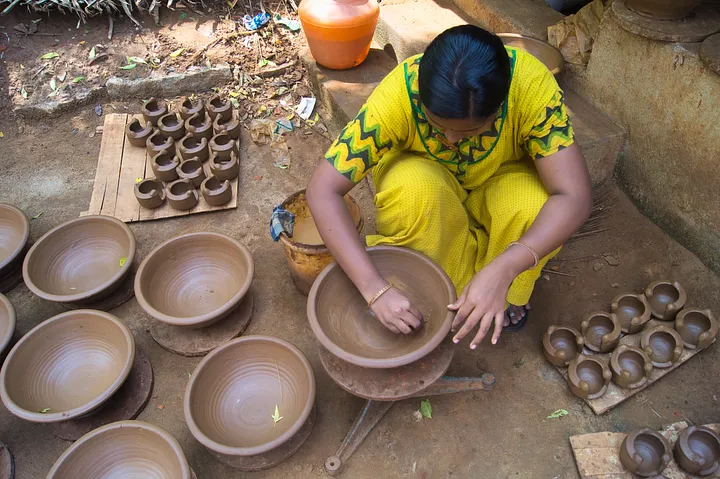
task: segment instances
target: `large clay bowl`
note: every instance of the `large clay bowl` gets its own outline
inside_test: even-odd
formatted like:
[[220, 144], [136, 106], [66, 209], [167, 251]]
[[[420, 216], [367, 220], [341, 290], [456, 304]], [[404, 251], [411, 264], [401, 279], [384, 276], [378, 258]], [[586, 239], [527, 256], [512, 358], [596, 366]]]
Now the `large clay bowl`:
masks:
[[19, 209], [13, 206], [5, 204], [0, 204], [0, 277], [13, 268], [18, 257], [28, 242], [30, 229], [29, 221], [26, 215]]
[[[293, 437], [308, 419], [314, 404], [316, 387], [313, 370], [308, 360], [296, 347], [278, 338], [259, 336], [246, 336], [226, 343], [208, 354], [199, 364], [192, 375], [186, 389], [184, 404], [185, 419], [194, 437], [212, 452], [227, 456], [249, 456], [267, 452], [283, 444]], [[273, 416], [276, 405], [281, 419], [275, 423]]]
[[496, 35], [500, 38], [504, 45], [520, 49], [526, 51], [539, 60], [556, 76], [561, 74], [565, 68], [565, 61], [561, 52], [556, 48], [544, 41], [540, 40], [524, 35], [513, 33], [499, 33]]
[[136, 241], [132, 231], [122, 222], [110, 216], [87, 216], [59, 225], [51, 230], [32, 246], [23, 262], [23, 275], [25, 283], [34, 294], [49, 301], [65, 303], [87, 303], [99, 300], [107, 296], [120, 286], [130, 270], [136, 252]]
[[134, 360], [135, 348], [133, 337], [129, 329], [115, 316], [97, 310], [75, 310], [55, 316], [41, 323], [25, 335], [10, 351], [0, 371], [0, 396], [7, 409], [13, 414], [23, 419], [34, 422], [58, 422], [81, 416], [99, 407], [123, 384], [129, 373]]
[[205, 232], [198, 232], [175, 237], [163, 243], [152, 251], [140, 265], [135, 281], [135, 295], [142, 308], [155, 319], [174, 326], [196, 328], [208, 326], [223, 318], [237, 307], [250, 288], [254, 273], [254, 265], [251, 253], [243, 244], [224, 234]]
[[446, 308], [456, 300], [455, 289], [450, 279], [440, 267], [424, 255], [409, 249], [385, 246], [379, 246], [367, 249], [372, 261], [382, 276], [409, 297], [412, 303], [422, 312], [425, 322], [421, 328], [408, 335], [393, 333], [374, 318], [363, 297], [337, 263], [333, 263], [324, 270], [312, 286], [307, 305], [307, 312], [311, 328], [322, 345], [333, 354], [343, 360], [359, 366], [371, 368], [394, 368], [417, 361], [435, 349], [449, 332], [454, 314]]
[[154, 425], [145, 422], [132, 420], [115, 422], [93, 430], [80, 438], [57, 460], [48, 474], [47, 479], [83, 479], [98, 478], [107, 479], [136, 478], [159, 479], [192, 479], [191, 469], [179, 444], [168, 432]]
[[14, 333], [16, 322], [16, 314], [13, 306], [6, 296], [0, 294], [0, 356], [2, 354], [10, 342]]

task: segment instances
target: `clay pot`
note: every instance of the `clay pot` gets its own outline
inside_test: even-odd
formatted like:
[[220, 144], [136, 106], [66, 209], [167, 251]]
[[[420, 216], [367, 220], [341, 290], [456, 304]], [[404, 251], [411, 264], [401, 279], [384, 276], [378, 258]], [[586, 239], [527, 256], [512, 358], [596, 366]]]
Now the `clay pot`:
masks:
[[15, 331], [16, 321], [16, 315], [14, 307], [7, 297], [0, 293], [0, 357], [2, 355], [9, 344]]
[[212, 137], [210, 141], [209, 146], [211, 153], [222, 159], [230, 159], [233, 153], [239, 156], [239, 150], [237, 141], [233, 139], [226, 133], [222, 133]]
[[142, 421], [129, 420], [116, 422], [98, 428], [84, 435], [65, 451], [55, 463], [49, 473], [46, 479], [89, 478], [124, 478], [190, 479], [194, 476], [179, 444], [168, 432], [156, 426]]
[[668, 441], [659, 433], [646, 427], [631, 432], [625, 438], [620, 447], [620, 459], [622, 463], [629, 472], [641, 477], [652, 477], [659, 476], [668, 465], [671, 459], [671, 450]]
[[14, 206], [6, 204], [0, 204], [0, 278], [13, 271], [19, 267], [22, 260], [21, 254], [25, 248], [28, 242], [30, 233], [30, 223], [24, 212]]
[[424, 322], [420, 328], [408, 335], [393, 333], [379, 322], [372, 314], [363, 297], [337, 263], [333, 263], [322, 272], [313, 285], [308, 298], [307, 311], [310, 326], [322, 345], [333, 354], [343, 360], [359, 366], [371, 368], [394, 368], [417, 361], [435, 349], [445, 337], [449, 331], [454, 314], [446, 308], [456, 300], [455, 288], [443, 269], [421, 253], [409, 249], [378, 245], [367, 250], [373, 263], [381, 275], [402, 291], [423, 314]]
[[175, 151], [174, 138], [166, 135], [158, 130], [156, 130], [146, 139], [146, 147], [151, 155], [156, 155], [162, 152], [174, 153]]
[[[256, 455], [268, 452], [286, 443], [299, 431], [309, 418], [314, 406], [316, 389], [314, 373], [308, 359], [292, 344], [277, 338], [261, 336], [245, 336], [222, 345], [203, 358], [191, 376], [186, 389], [184, 401], [185, 420], [193, 436], [217, 458], [228, 464], [235, 457]], [[272, 419], [276, 406], [282, 419], [276, 422]]]
[[155, 178], [143, 179], [141, 182], [135, 184], [134, 191], [135, 196], [138, 202], [142, 207], [150, 209], [156, 208], [162, 205], [165, 201], [165, 193], [163, 183]]
[[0, 373], [0, 396], [7, 409], [16, 416], [29, 421], [43, 423], [64, 421], [84, 415], [99, 407], [113, 395], [126, 379], [134, 362], [135, 348], [132, 333], [120, 320], [111, 314], [94, 310], [74, 310], [57, 315], [41, 323], [27, 333], [10, 351]]
[[690, 426], [681, 432], [675, 444], [674, 451], [674, 457], [680, 467], [687, 472], [691, 474], [704, 476], [712, 474], [719, 470], [720, 456], [720, 436], [712, 430], [703, 426]]
[[146, 121], [144, 128], [140, 123], [139, 119], [135, 118], [126, 125], [126, 136], [128, 140], [132, 145], [140, 147], [145, 147], [147, 138], [153, 133], [153, 125]]
[[136, 241], [132, 232], [126, 224], [112, 217], [106, 216], [85, 216], [62, 224], [52, 229], [30, 248], [23, 264], [23, 276], [26, 285], [34, 294], [48, 301], [81, 304], [94, 302], [108, 296], [120, 286], [129, 272], [135, 256], [136, 248]]
[[687, 298], [685, 290], [678, 282], [664, 281], [656, 281], [647, 286], [645, 291], [645, 295], [649, 303], [652, 316], [658, 319], [668, 321], [674, 320], [679, 311], [683, 308], [686, 302]]
[[180, 179], [171, 183], [167, 186], [166, 195], [169, 203], [172, 208], [181, 211], [188, 210], [196, 206], [199, 201], [199, 196], [192, 181], [188, 179]]
[[229, 180], [220, 181], [214, 176], [210, 176], [204, 180], [201, 186], [201, 192], [206, 202], [212, 206], [220, 206], [229, 202], [232, 198], [232, 190]]
[[206, 107], [207, 112], [213, 122], [218, 116], [225, 120], [229, 120], [232, 115], [232, 105], [230, 101], [226, 99], [222, 99], [219, 95], [215, 95], [207, 102]]
[[185, 130], [184, 121], [175, 113], [168, 113], [159, 119], [158, 124], [158, 129], [167, 136], [171, 136], [174, 140], [178, 140], [185, 136]]
[[565, 66], [565, 61], [561, 52], [556, 48], [544, 41], [529, 36], [513, 33], [496, 33], [505, 46], [513, 47], [527, 52], [539, 60], [550, 70], [553, 75], [558, 76], [564, 72]]
[[219, 115], [214, 118], [213, 125], [213, 131], [215, 135], [225, 132], [233, 139], [237, 139], [240, 137], [242, 126], [236, 114], [231, 112], [230, 118], [226, 119]]
[[154, 98], [150, 98], [143, 106], [141, 110], [145, 121], [153, 125], [153, 126], [157, 126], [159, 119], [164, 115], [168, 114], [169, 110], [167, 105], [165, 102], [161, 102]]
[[206, 232], [200, 232], [175, 237], [163, 243], [152, 251], [141, 264], [135, 280], [135, 294], [140, 305], [150, 316], [162, 322], [181, 327], [196, 328], [206, 327], [223, 318], [238, 306], [248, 291], [253, 279], [254, 265], [250, 251], [241, 243], [223, 234]]
[[208, 140], [213, 136], [212, 121], [205, 113], [205, 111], [192, 115], [185, 123], [186, 131], [191, 134], [196, 138], [204, 138]]
[[679, 333], [683, 340], [684, 346], [689, 349], [703, 349], [712, 344], [718, 332], [718, 323], [710, 310], [704, 310], [693, 308], [686, 308], [679, 312], [675, 321], [675, 330]]
[[205, 109], [204, 101], [200, 98], [196, 98], [192, 99], [185, 96], [182, 101], [179, 108], [179, 113], [182, 119], [186, 120], [190, 118], [195, 114], [200, 113], [204, 115], [205, 112], [204, 107]]
[[171, 182], [177, 179], [178, 175], [176, 169], [180, 164], [179, 158], [166, 150], [164, 150], [153, 156], [151, 160], [151, 167], [157, 179], [166, 182]]
[[621, 330], [619, 322], [616, 315], [602, 312], [597, 312], [588, 316], [581, 324], [581, 329], [584, 339], [586, 347], [596, 352], [604, 353], [612, 351], [617, 345], [619, 341]]
[[651, 319], [651, 314], [649, 305], [644, 295], [628, 293], [618, 295], [612, 300], [611, 307], [611, 313], [616, 315], [621, 326], [621, 331], [625, 333], [632, 334], [636, 333], [642, 330], [647, 322]]
[[611, 373], [605, 361], [597, 357], [580, 354], [568, 364], [568, 382], [572, 393], [579, 397], [586, 399], [595, 399], [601, 397], [606, 391], [611, 379]]
[[663, 20], [674, 20], [681, 19], [689, 15], [701, 2], [701, 0], [626, 0], [627, 7], [636, 12], [644, 15]]
[[659, 325], [652, 328], [646, 329], [641, 336], [641, 347], [650, 358], [653, 366], [660, 368], [666, 368], [671, 366], [678, 361], [684, 350], [683, 340], [679, 333], [673, 329], [663, 325]]
[[640, 387], [646, 383], [653, 368], [650, 358], [642, 349], [632, 346], [628, 346], [623, 344], [618, 346], [612, 354], [610, 361], [610, 366], [613, 382], [619, 386], [626, 389], [632, 389]]
[[231, 180], [237, 177], [239, 173], [239, 163], [238, 158], [235, 152], [232, 152], [229, 158], [224, 158], [214, 154], [211, 157], [209, 165], [211, 174], [215, 176], [222, 181]]
[[194, 187], [199, 187], [205, 179], [206, 175], [201, 161], [197, 158], [192, 158], [182, 162], [176, 169], [179, 178], [190, 180]]
[[184, 160], [192, 158], [196, 158], [202, 162], [206, 161], [209, 156], [209, 148], [207, 139], [194, 137], [190, 134], [188, 134], [176, 143], [176, 149], [179, 157]]
[[557, 366], [566, 367], [578, 354], [582, 352], [584, 345], [584, 341], [580, 333], [575, 328], [551, 325], [548, 329], [543, 338], [543, 349], [546, 359], [553, 364]]

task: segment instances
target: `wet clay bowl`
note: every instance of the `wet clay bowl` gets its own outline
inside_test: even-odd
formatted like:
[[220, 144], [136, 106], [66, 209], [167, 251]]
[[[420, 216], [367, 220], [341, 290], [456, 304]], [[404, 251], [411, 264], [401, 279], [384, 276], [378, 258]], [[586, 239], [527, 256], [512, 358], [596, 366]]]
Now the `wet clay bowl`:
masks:
[[23, 266], [23, 275], [25, 283], [32, 292], [43, 299], [54, 302], [82, 304], [103, 299], [117, 289], [130, 271], [136, 251], [136, 241], [132, 232], [125, 223], [108, 216], [86, 216], [60, 225], [51, 230], [35, 243], [26, 256]]
[[683, 340], [685, 347], [689, 349], [703, 349], [711, 344], [717, 335], [718, 331], [718, 323], [710, 310], [704, 310], [693, 308], [685, 308], [677, 316], [675, 322], [675, 330], [679, 333]]
[[620, 459], [622, 463], [629, 472], [641, 477], [652, 477], [659, 476], [668, 465], [671, 459], [671, 450], [668, 442], [660, 433], [648, 428], [642, 428], [633, 431], [626, 436], [620, 447]]
[[625, 293], [617, 296], [612, 300], [611, 307], [611, 313], [616, 315], [620, 324], [622, 332], [632, 334], [639, 332], [651, 318], [651, 314], [649, 305], [644, 295], [639, 294]]
[[687, 300], [687, 296], [685, 290], [678, 282], [666, 281], [656, 281], [647, 286], [645, 291], [645, 295], [649, 303], [652, 316], [660, 320], [669, 321], [674, 320], [679, 311], [683, 308]]
[[584, 339], [586, 347], [593, 351], [603, 353], [612, 351], [617, 345], [619, 341], [621, 331], [619, 322], [616, 315], [602, 312], [597, 312], [589, 315], [581, 324], [581, 329]]
[[337, 263], [333, 263], [323, 271], [312, 286], [307, 303], [307, 312], [311, 328], [324, 348], [341, 359], [359, 366], [371, 368], [394, 368], [417, 361], [434, 350], [448, 334], [454, 314], [446, 308], [456, 300], [455, 288], [445, 272], [429, 258], [413, 250], [395, 247], [380, 246], [367, 249], [371, 260], [384, 278], [409, 297], [411, 301], [423, 314], [424, 324], [417, 330], [408, 335], [393, 333], [374, 318], [363, 297]]
[[7, 409], [16, 416], [32, 422], [60, 422], [84, 415], [101, 406], [123, 384], [129, 373], [134, 360], [135, 348], [133, 337], [129, 329], [115, 316], [97, 310], [74, 310], [53, 317], [41, 323], [25, 335], [10, 351], [0, 373], [0, 396]]
[[664, 325], [660, 325], [647, 329], [641, 334], [641, 347], [650, 358], [654, 367], [662, 368], [666, 368], [671, 366], [678, 361], [684, 350], [683, 339], [677, 331]]
[[141, 421], [130, 420], [111, 423], [91, 431], [72, 444], [55, 463], [49, 473], [46, 479], [84, 479], [95, 478], [112, 479], [129, 478], [168, 479], [192, 479], [192, 473], [187, 460], [178, 442], [166, 431], [154, 425]]
[[[265, 453], [285, 443], [295, 435], [309, 418], [314, 405], [316, 389], [315, 377], [309, 361], [295, 346], [281, 339], [262, 336], [246, 336], [226, 343], [214, 350], [201, 361], [191, 376], [185, 392], [184, 407], [185, 420], [193, 436], [213, 454], [221, 457], [250, 456]], [[275, 423], [273, 417], [276, 405], [281, 419]]]
[[3, 353], [10, 342], [14, 333], [16, 324], [16, 315], [14, 307], [7, 297], [0, 293], [0, 358]]
[[9, 272], [14, 270], [19, 265], [20, 255], [29, 240], [30, 224], [26, 215], [19, 209], [11, 205], [5, 204], [0, 204], [0, 278]]
[[557, 366], [566, 367], [583, 349], [584, 341], [581, 335], [576, 329], [569, 327], [551, 325], [543, 336], [543, 349], [546, 359], [551, 363]]
[[650, 358], [642, 349], [635, 347], [622, 344], [618, 346], [612, 354], [610, 361], [610, 366], [613, 382], [619, 386], [626, 389], [634, 389], [643, 386], [648, 380], [653, 367]]
[[572, 393], [579, 397], [586, 399], [595, 399], [601, 397], [606, 391], [611, 379], [612, 375], [605, 361], [597, 357], [580, 354], [568, 364], [568, 382]]
[[248, 291], [253, 279], [254, 265], [250, 251], [243, 244], [224, 234], [207, 232], [199, 232], [179, 236], [162, 243], [145, 258], [139, 268], [135, 280], [135, 295], [142, 308], [152, 317], [162, 322], [179, 327], [196, 328], [206, 327], [223, 318], [238, 306]]
[[682, 431], [676, 442], [674, 450], [674, 456], [679, 466], [685, 471], [695, 475], [704, 476], [710, 475], [718, 471], [720, 467], [720, 436], [712, 430], [703, 426], [698, 427], [691, 426]]
[[498, 33], [497, 35], [505, 45], [526, 51], [539, 60], [550, 70], [553, 75], [557, 76], [564, 72], [565, 66], [565, 61], [561, 52], [547, 42], [524, 35], [513, 33]]

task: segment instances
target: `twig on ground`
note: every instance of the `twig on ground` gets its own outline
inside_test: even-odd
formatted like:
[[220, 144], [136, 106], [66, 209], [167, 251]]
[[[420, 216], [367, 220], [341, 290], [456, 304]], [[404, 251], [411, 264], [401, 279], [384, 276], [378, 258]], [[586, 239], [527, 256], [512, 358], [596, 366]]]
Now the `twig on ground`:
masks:
[[36, 73], [32, 75], [31, 79], [33, 79], [37, 77], [46, 67], [47, 69], [48, 64], [43, 64], [43, 66], [35, 72]]
[[112, 40], [114, 27], [114, 21], [112, 16], [110, 15], [108, 15], [109, 22], [108, 31], [108, 37], [107, 35], [108, 40]]
[[607, 231], [611, 229], [612, 228], [603, 228], [595, 230], [594, 230], [577, 233], [570, 238], [574, 239], [587, 236]]
[[547, 269], [542, 269], [542, 272], [545, 273], [553, 274], [561, 276], [572, 277], [576, 276], [574, 275], [558, 271], [551, 270]]

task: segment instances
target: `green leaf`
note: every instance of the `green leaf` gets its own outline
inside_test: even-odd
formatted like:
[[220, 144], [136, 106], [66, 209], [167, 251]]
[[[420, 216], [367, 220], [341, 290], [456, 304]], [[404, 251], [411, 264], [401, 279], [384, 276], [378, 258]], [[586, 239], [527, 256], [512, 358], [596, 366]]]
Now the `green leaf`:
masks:
[[280, 417], [278, 405], [276, 403], [275, 407], [274, 414], [271, 415], [272, 420], [273, 418], [274, 424], [274, 425], [282, 419], [284, 418], [281, 415]]
[[175, 58], [182, 54], [185, 49], [186, 48], [179, 48], [168, 55], [172, 58]]
[[121, 267], [125, 265], [127, 260], [127, 258], [125, 257], [121, 257], [119, 261], [119, 264]]
[[568, 410], [560, 409], [555, 411], [550, 415], [545, 419], [556, 419], [561, 418], [568, 415], [569, 414]]
[[35, 220], [40, 218], [44, 213], [45, 212], [41, 212], [31, 217], [31, 220]]
[[237, 109], [240, 105], [239, 100], [236, 98], [230, 98], [230, 101], [233, 107]]
[[432, 417], [432, 407], [429, 400], [422, 400], [421, 403], [420, 407], [420, 411], [423, 417], [426, 418], [431, 419]]
[[21, 87], [21, 94], [23, 98], [28, 98], [28, 94], [24, 87], [25, 86]]
[[143, 64], [147, 64], [147, 63], [144, 59], [134, 56], [128, 56], [127, 58], [127, 62], [128, 64], [133, 63]]
[[41, 56], [40, 58], [44, 60], [58, 58], [59, 56], [59, 54], [55, 52], [50, 52]]
[[57, 86], [55, 77], [53, 77], [50, 81], [50, 86], [53, 91], [57, 91]]
[[79, 76], [74, 78], [73, 79], [71, 82], [76, 84], [77, 83], [81, 82], [85, 80], [85, 77], [83, 76]]
[[89, 59], [92, 60], [96, 57], [97, 53], [96, 48], [97, 47], [93, 46], [89, 53]]
[[130, 70], [136, 68], [137, 64], [133, 63], [126, 65], [120, 67], [121, 70]]
[[258, 62], [258, 67], [261, 68], [262, 68], [270, 63], [269, 60], [265, 59], [263, 59]]
[[43, 414], [47, 413], [51, 411], [51, 408], [43, 408], [38, 411]]

